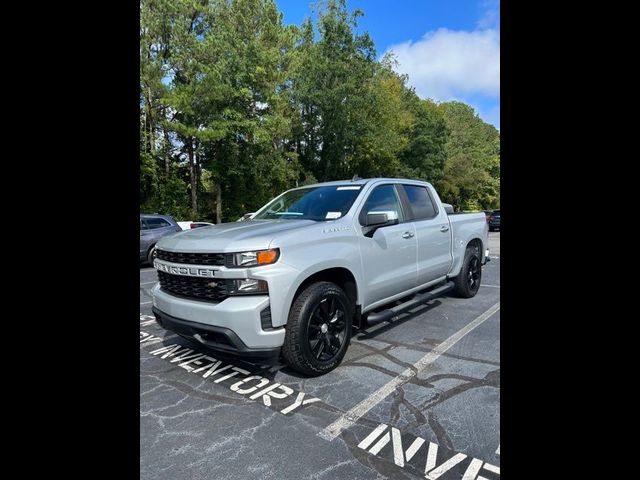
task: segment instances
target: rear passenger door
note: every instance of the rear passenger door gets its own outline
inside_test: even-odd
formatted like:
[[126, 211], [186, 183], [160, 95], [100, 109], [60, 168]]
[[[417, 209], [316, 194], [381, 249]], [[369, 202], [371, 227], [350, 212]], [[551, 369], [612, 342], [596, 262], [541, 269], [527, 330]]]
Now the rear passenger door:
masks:
[[452, 263], [450, 226], [447, 214], [443, 209], [438, 209], [438, 204], [427, 186], [421, 185], [402, 184], [400, 190], [403, 201], [408, 207], [410, 217], [415, 225], [417, 244], [417, 285], [422, 285], [444, 276], [448, 273]]

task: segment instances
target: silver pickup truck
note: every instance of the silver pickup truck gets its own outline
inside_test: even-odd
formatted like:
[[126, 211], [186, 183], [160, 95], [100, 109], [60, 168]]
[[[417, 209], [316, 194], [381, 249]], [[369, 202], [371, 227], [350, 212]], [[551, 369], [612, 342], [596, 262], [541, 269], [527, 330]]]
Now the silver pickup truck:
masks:
[[461, 297], [473, 297], [480, 286], [482, 267], [488, 259], [488, 228], [484, 213], [454, 214], [450, 206], [442, 203], [437, 193], [429, 183], [407, 179], [378, 178], [322, 183], [286, 191], [256, 212], [250, 220], [188, 230], [160, 240], [156, 246], [154, 264], [160, 281], [152, 289], [154, 315], [162, 327], [220, 352], [247, 357], [260, 358], [282, 356], [290, 367], [306, 375], [322, 375], [338, 366], [345, 354], [353, 329], [392, 320], [400, 314], [449, 291]]

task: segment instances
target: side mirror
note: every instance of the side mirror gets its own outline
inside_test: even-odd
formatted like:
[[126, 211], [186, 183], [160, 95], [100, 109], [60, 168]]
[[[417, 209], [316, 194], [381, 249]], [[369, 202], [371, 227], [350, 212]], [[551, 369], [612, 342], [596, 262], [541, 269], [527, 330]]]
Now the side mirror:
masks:
[[454, 209], [452, 205], [451, 204], [443, 203], [443, 205], [444, 209], [447, 214], [452, 214], [454, 213]]
[[242, 221], [251, 219], [254, 214], [253, 212], [251, 213], [245, 213], [242, 218]]
[[398, 213], [395, 211], [372, 211], [367, 214], [366, 219], [366, 227], [379, 227], [389, 225], [393, 225], [399, 223], [398, 217]]

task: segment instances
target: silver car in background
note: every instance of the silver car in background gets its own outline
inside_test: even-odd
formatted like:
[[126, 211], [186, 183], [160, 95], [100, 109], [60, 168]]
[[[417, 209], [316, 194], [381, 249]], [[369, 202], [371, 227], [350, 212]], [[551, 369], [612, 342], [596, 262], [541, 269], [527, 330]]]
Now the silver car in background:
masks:
[[182, 231], [182, 229], [172, 217], [167, 215], [153, 214], [140, 214], [140, 262], [153, 264], [153, 252], [156, 244], [162, 237]]

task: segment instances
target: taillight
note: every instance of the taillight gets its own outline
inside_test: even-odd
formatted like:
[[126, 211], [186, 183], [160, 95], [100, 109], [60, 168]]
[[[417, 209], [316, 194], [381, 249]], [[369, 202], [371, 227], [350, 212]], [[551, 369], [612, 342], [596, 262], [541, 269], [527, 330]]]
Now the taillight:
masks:
[[195, 223], [191, 223], [190, 226], [191, 230], [192, 229], [196, 228], [196, 224]]

